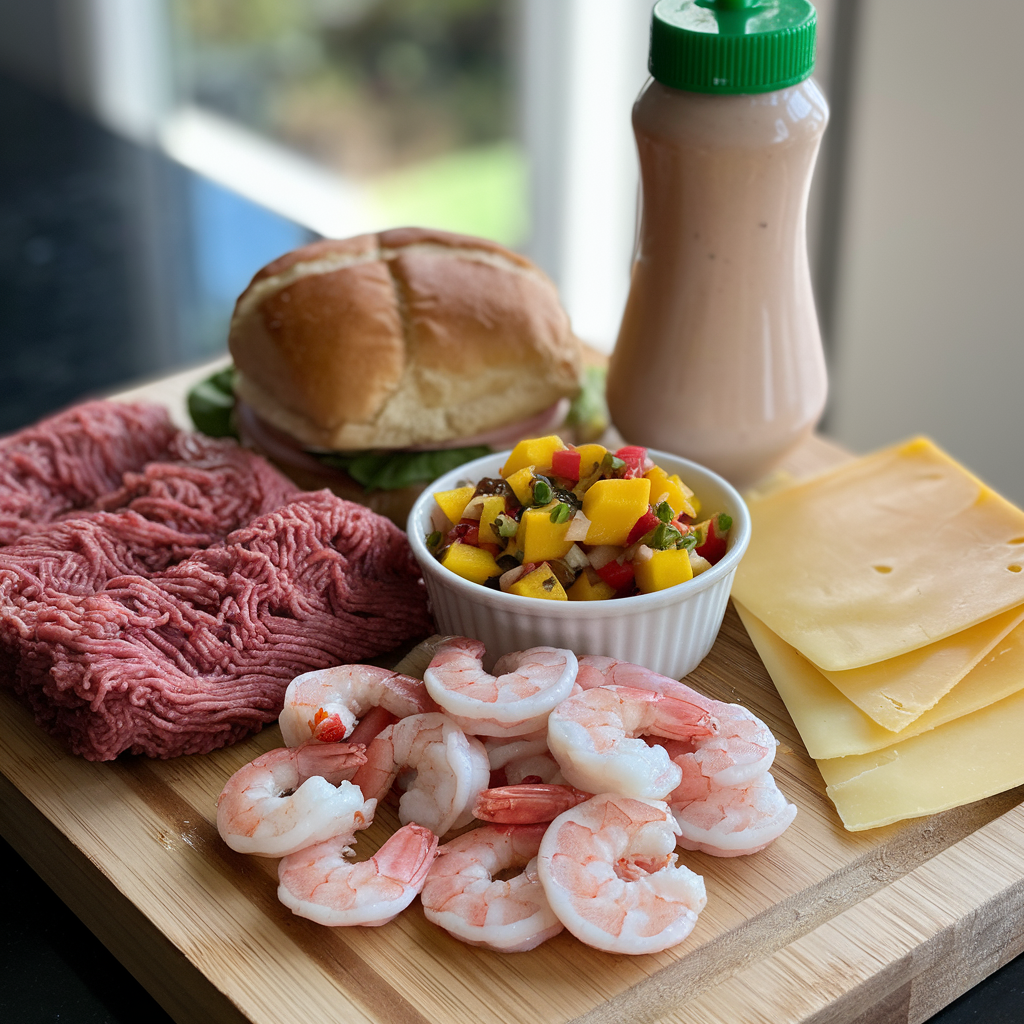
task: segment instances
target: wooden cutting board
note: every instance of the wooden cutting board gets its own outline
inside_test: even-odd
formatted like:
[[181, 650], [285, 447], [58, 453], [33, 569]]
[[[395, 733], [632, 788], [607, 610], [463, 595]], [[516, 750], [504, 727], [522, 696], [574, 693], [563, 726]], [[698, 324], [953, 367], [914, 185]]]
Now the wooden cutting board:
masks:
[[[372, 1024], [539, 1024], [645, 1022], [717, 1024], [922, 1021], [1024, 949], [1024, 788], [939, 815], [861, 833], [844, 832], [817, 772], [735, 613], [730, 609], [714, 650], [687, 682], [716, 698], [743, 703], [770, 724], [781, 744], [772, 773], [800, 812], [790, 830], [760, 855], [725, 860], [688, 852], [681, 858], [705, 878], [709, 902], [687, 942], [656, 956], [615, 956], [592, 950], [565, 933], [529, 953], [502, 955], [463, 945], [427, 922], [416, 904], [382, 929], [327, 929], [294, 916], [276, 901], [275, 861], [235, 854], [220, 841], [214, 823], [216, 798], [228, 775], [253, 757], [281, 743], [276, 725], [228, 751], [162, 762], [128, 758], [98, 765], [70, 756], [43, 734], [19, 705], [0, 694], [0, 832], [179, 1022], [247, 1021], [266, 1024], [331, 1020]], [[181, 419], [183, 392], [207, 367], [132, 391], [132, 395], [165, 401]], [[798, 474], [835, 462], [843, 453], [816, 439], [796, 453], [789, 468]], [[385, 805], [359, 847], [372, 852], [397, 825], [393, 806]]]

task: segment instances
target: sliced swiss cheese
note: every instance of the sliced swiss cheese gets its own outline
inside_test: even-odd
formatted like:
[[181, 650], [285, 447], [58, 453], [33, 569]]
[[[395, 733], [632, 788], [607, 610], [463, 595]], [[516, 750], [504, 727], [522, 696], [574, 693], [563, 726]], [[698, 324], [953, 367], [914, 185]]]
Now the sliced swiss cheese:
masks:
[[733, 594], [776, 633], [819, 667], [829, 671], [844, 671], [895, 658], [967, 629], [1024, 602], [1024, 513], [993, 492], [928, 440], [921, 438], [848, 463], [819, 477], [750, 502], [753, 537], [734, 581]]
[[912, 652], [875, 664], [839, 672], [821, 671], [826, 679], [879, 725], [894, 732], [902, 731], [933, 706], [961, 680], [1024, 619], [1024, 605]]
[[[1024, 689], [1024, 625], [1018, 626], [934, 706], [920, 716], [903, 732], [896, 734], [881, 727], [829, 683], [824, 675], [741, 604], [734, 600], [739, 615], [798, 730], [809, 754], [821, 763], [839, 764], [837, 758], [854, 765], [856, 756], [883, 749], [959, 719], [998, 702]], [[1014, 745], [1024, 752], [1024, 739], [1013, 740]]]
[[830, 796], [847, 830], [855, 831], [882, 826], [899, 820], [933, 814], [1008, 790], [1024, 783], [1024, 689], [985, 708], [873, 753], [817, 762]]

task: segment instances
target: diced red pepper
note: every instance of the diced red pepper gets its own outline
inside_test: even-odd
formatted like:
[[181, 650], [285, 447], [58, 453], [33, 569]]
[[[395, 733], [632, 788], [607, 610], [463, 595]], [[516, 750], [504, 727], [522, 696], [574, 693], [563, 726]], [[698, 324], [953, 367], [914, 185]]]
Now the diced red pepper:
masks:
[[616, 457], [624, 461], [626, 465], [622, 472], [622, 478], [627, 479], [642, 477], [645, 471], [645, 464], [647, 460], [647, 448], [640, 446], [624, 446], [615, 453]]
[[631, 529], [626, 542], [627, 546], [633, 544], [646, 534], [657, 527], [660, 521], [655, 513], [649, 508], [647, 512], [638, 519]]
[[617, 560], [613, 559], [596, 571], [599, 577], [615, 590], [618, 591], [631, 584], [634, 578], [634, 570], [631, 563], [620, 564]]
[[479, 520], [463, 519], [446, 534], [446, 546], [457, 541], [479, 547]]
[[727, 546], [728, 530], [720, 533], [718, 525], [720, 519], [716, 516], [709, 520], [707, 534], [704, 543], [695, 549], [697, 554], [703, 557], [711, 564], [715, 564], [726, 554]]
[[552, 475], [575, 482], [579, 482], [582, 456], [579, 451], [571, 448], [555, 451], [552, 456]]

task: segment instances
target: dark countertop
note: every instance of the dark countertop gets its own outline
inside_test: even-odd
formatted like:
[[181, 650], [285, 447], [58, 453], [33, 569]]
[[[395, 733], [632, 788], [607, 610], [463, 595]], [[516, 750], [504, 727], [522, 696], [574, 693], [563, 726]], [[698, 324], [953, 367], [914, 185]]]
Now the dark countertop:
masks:
[[[309, 232], [178, 166], [160, 154], [111, 135], [87, 119], [20, 86], [0, 78], [0, 311], [0, 433], [13, 430], [84, 397], [213, 357], [224, 351], [227, 324], [235, 298], [262, 264], [309, 239]], [[6, 843], [0, 840], [0, 871], [5, 882], [0, 912], [0, 1020], [20, 1024], [158, 1024], [171, 1020]], [[933, 1024], [1016, 1024], [1024, 1021], [1024, 957], [1019, 957], [933, 1018]]]

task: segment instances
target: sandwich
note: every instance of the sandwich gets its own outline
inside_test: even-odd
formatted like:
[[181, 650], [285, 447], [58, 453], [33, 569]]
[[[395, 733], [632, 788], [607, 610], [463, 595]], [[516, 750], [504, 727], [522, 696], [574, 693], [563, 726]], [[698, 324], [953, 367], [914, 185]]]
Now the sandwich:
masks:
[[360, 501], [402, 524], [415, 496], [431, 479], [472, 458], [511, 446], [523, 437], [554, 432], [561, 426], [583, 380], [582, 349], [550, 279], [529, 260], [493, 242], [436, 230], [403, 228], [341, 240], [321, 240], [284, 255], [259, 271], [237, 301], [229, 332], [233, 425], [244, 444], [262, 453], [305, 488], [329, 487], [341, 496]]

